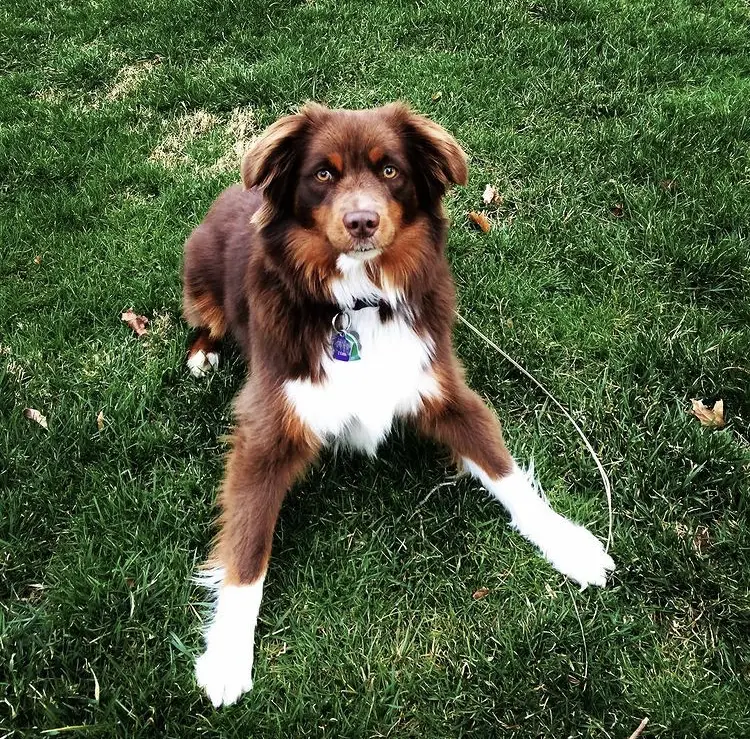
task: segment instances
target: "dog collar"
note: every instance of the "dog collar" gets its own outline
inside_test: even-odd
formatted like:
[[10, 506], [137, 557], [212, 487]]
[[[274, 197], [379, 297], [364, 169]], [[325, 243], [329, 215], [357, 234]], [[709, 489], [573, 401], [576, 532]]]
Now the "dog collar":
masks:
[[372, 299], [367, 300], [361, 299], [356, 299], [353, 306], [350, 310], [356, 311], [360, 310], [364, 308], [375, 307], [379, 308], [386, 304], [385, 301]]
[[351, 308], [344, 309], [335, 315], [332, 320], [333, 334], [332, 338], [331, 351], [334, 360], [345, 362], [351, 362], [360, 360], [362, 347], [358, 333], [354, 330], [350, 330], [352, 319], [352, 313], [367, 308], [377, 308], [382, 316], [383, 312], [388, 312], [392, 310], [386, 301], [371, 299], [357, 299]]
[[373, 299], [357, 299], [351, 308], [346, 308], [335, 314], [332, 320], [333, 334], [332, 338], [331, 351], [333, 359], [344, 362], [360, 361], [362, 346], [358, 333], [354, 330], [350, 330], [352, 319], [352, 313], [367, 308], [378, 308], [380, 320], [388, 320], [393, 314], [394, 310], [389, 303], [381, 299], [377, 300]]

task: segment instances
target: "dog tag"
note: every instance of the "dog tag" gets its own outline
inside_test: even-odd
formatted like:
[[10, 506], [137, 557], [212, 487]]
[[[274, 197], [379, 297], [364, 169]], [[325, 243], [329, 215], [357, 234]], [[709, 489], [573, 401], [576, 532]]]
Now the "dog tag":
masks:
[[346, 362], [353, 361], [357, 361], [361, 359], [360, 355], [361, 347], [358, 338], [353, 333], [346, 331], [340, 331], [333, 337], [332, 348], [332, 353], [335, 360]]

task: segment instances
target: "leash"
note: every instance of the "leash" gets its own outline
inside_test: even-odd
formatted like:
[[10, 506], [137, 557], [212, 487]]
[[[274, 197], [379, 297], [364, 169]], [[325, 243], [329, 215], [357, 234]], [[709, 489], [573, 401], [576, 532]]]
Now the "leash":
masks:
[[479, 329], [457, 312], [457, 310], [453, 312], [459, 320], [488, 345], [493, 348], [506, 360], [539, 388], [555, 405], [572, 424], [591, 455], [599, 471], [605, 491], [608, 508], [608, 532], [605, 550], [609, 552], [611, 546], [613, 533], [613, 511], [611, 486], [609, 478], [601, 462], [592, 445], [576, 421], [567, 410], [542, 383]]

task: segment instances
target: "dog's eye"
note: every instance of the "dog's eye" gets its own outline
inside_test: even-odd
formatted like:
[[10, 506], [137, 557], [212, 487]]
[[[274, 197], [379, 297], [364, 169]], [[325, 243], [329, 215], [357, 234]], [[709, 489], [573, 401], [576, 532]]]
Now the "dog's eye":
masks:
[[386, 165], [382, 171], [383, 176], [388, 179], [393, 179], [398, 175], [398, 171], [395, 166], [390, 165]]
[[319, 169], [315, 174], [316, 179], [321, 182], [328, 182], [332, 180], [333, 176], [330, 170], [324, 169]]

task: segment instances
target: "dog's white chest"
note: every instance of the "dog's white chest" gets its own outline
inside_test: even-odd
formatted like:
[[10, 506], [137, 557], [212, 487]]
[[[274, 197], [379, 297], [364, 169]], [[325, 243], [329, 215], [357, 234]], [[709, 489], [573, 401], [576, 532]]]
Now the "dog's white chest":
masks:
[[334, 441], [374, 454], [378, 445], [391, 429], [394, 419], [417, 412], [424, 398], [438, 395], [438, 386], [431, 367], [432, 347], [431, 342], [419, 336], [403, 317], [397, 316], [382, 323], [377, 308], [365, 308], [352, 313], [351, 330], [356, 331], [361, 343], [361, 360], [345, 362], [335, 360], [328, 353], [323, 360], [326, 379], [320, 383], [303, 380], [288, 381], [285, 385], [286, 396], [302, 421], [326, 441]]

